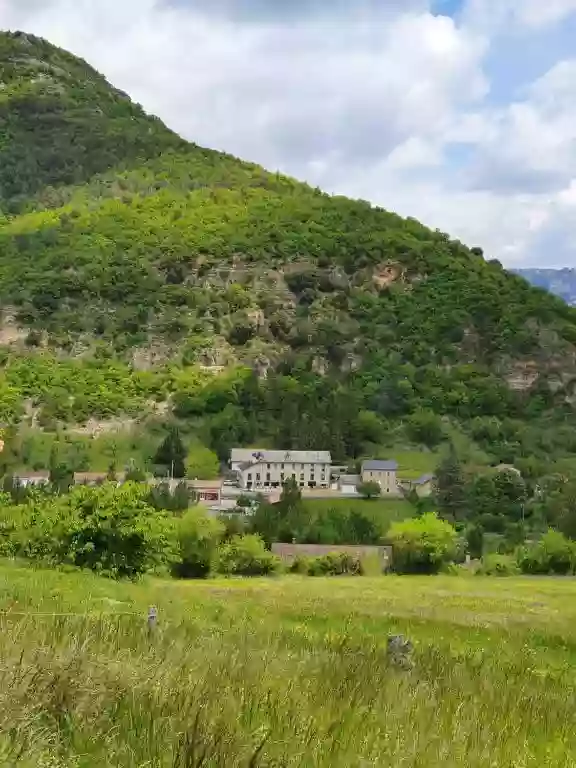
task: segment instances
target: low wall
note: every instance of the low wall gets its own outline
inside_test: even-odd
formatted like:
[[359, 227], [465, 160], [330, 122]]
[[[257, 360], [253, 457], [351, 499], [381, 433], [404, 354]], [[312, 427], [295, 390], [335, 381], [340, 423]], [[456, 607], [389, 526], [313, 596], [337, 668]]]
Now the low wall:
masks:
[[392, 557], [392, 551], [390, 547], [380, 546], [330, 545], [296, 544], [277, 543], [272, 545], [272, 552], [286, 562], [291, 563], [298, 557], [319, 557], [336, 553], [344, 553], [360, 560], [367, 558], [379, 558], [384, 569], [390, 565]]

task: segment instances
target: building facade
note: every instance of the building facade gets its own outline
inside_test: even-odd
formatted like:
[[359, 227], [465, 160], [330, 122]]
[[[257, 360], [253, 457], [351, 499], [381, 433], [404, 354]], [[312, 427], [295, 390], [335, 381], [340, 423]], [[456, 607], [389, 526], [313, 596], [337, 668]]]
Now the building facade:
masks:
[[361, 474], [363, 483], [372, 482], [378, 483], [380, 487], [383, 496], [398, 496], [402, 495], [397, 478], [398, 463], [394, 461], [384, 460], [369, 460], [364, 462], [363, 461]]
[[279, 488], [290, 478], [294, 479], [300, 488], [329, 488], [331, 476], [331, 454], [327, 451], [286, 451], [255, 449], [232, 449], [230, 467], [237, 477], [241, 488], [247, 490]]

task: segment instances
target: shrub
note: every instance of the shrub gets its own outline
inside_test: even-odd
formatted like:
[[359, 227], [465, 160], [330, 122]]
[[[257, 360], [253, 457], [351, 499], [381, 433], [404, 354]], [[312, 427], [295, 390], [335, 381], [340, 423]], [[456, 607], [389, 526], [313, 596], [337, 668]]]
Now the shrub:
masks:
[[310, 575], [310, 572], [314, 558], [309, 557], [305, 556], [297, 556], [291, 564], [289, 569], [290, 573], [302, 575]]
[[3, 549], [21, 557], [87, 568], [112, 577], [132, 577], [172, 561], [175, 553], [174, 520], [163, 513], [155, 511], [147, 502], [148, 488], [127, 483], [119, 488], [113, 483], [97, 487], [78, 486], [67, 495], [54, 496], [38, 493], [34, 494], [27, 503], [2, 509]]
[[509, 555], [505, 555], [494, 553], [485, 556], [482, 561], [481, 567], [478, 569], [477, 574], [503, 577], [506, 576], [512, 576], [521, 572], [515, 558]]
[[549, 530], [539, 541], [522, 548], [518, 552], [517, 558], [518, 564], [523, 573], [532, 574], [552, 574], [565, 575], [574, 571], [576, 564], [576, 544], [557, 531]]
[[260, 536], [252, 535], [235, 536], [227, 543], [220, 547], [218, 555], [218, 566], [221, 573], [232, 575], [249, 576], [268, 575], [279, 572], [281, 565], [280, 560], [268, 550]]
[[325, 576], [330, 575], [334, 576], [345, 575], [361, 575], [362, 571], [361, 563], [358, 559], [347, 553], [327, 553], [329, 554], [316, 558], [312, 558], [309, 570], [309, 575], [321, 575]]
[[382, 492], [380, 485], [376, 482], [370, 481], [361, 483], [358, 487], [358, 493], [365, 499], [369, 500], [380, 497]]
[[393, 548], [393, 568], [396, 572], [405, 573], [438, 573], [444, 564], [453, 560], [457, 551], [457, 534], [453, 526], [437, 517], [436, 513], [428, 513], [419, 518], [393, 523], [388, 534], [388, 538]]
[[218, 547], [225, 533], [225, 525], [220, 521], [210, 517], [204, 512], [196, 509], [187, 512], [178, 522], [179, 561], [175, 564], [174, 574], [182, 578], [205, 578], [216, 568], [218, 559]]
[[156, 511], [147, 502], [149, 488], [128, 483], [118, 487], [114, 484], [106, 484], [97, 488], [81, 487], [73, 489], [69, 496], [62, 499], [64, 513], [54, 529], [56, 541], [61, 531], [66, 550], [65, 562], [105, 573], [115, 577], [131, 577], [151, 570], [172, 560], [175, 555], [175, 532], [174, 519], [162, 512]]

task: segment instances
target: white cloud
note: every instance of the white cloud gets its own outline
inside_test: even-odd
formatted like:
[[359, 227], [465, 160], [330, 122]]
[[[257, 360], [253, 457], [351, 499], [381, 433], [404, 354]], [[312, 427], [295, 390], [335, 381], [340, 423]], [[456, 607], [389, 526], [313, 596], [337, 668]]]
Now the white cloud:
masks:
[[[568, 257], [574, 223], [576, 172], [576, 61], [560, 62], [507, 105], [490, 103], [490, 85], [483, 72], [485, 57], [499, 37], [514, 29], [526, 35], [564, 19], [576, 8], [575, 0], [468, 0], [461, 22], [431, 13], [426, 0], [303, 2], [282, 6], [261, 0], [71, 0], [0, 0], [0, 27], [28, 29], [86, 58], [113, 82], [187, 138], [299, 176], [333, 191], [369, 199], [448, 231], [507, 263]], [[554, 256], [543, 251], [555, 247]]]
[[[118, 85], [190, 139], [295, 172], [306, 172], [307, 164], [330, 160], [341, 164], [373, 162], [413, 137], [426, 137], [445, 131], [457, 106], [484, 95], [485, 84], [478, 66], [482, 45], [470, 34], [459, 31], [451, 19], [420, 12], [373, 13], [370, 17], [355, 12], [333, 17], [329, 23], [324, 15], [286, 23], [239, 24], [195, 10], [197, 2], [185, 7], [161, 7], [150, 0], [102, 0], [98, 2], [61, 0], [27, 16], [28, 26], [88, 59]], [[20, 11], [13, 9], [11, 16], [18, 19]]]
[[522, 31], [538, 29], [559, 23], [576, 11], [576, 0], [468, 0], [463, 16], [466, 23], [473, 27], [492, 32], [504, 30], [509, 32], [512, 27]]

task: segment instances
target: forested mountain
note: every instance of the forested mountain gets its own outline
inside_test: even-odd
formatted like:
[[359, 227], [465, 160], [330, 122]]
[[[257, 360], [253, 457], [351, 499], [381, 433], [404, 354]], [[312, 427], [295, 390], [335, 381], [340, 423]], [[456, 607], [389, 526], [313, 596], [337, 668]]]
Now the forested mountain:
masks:
[[533, 285], [545, 289], [561, 298], [572, 306], [576, 306], [576, 270], [571, 268], [555, 269], [519, 269], [514, 271], [520, 275]]
[[23, 419], [48, 427], [116, 416], [140, 417], [155, 401], [167, 420], [173, 416], [223, 457], [230, 445], [260, 441], [284, 447], [326, 447], [342, 458], [359, 456], [397, 438], [407, 443], [436, 445], [451, 428], [465, 433], [498, 460], [576, 452], [573, 401], [575, 378], [576, 311], [445, 234], [360, 201], [329, 196], [300, 182], [183, 141], [111, 86], [87, 64], [37, 38], [19, 33], [0, 35], [0, 295], [2, 301], [0, 419], [13, 423]]

